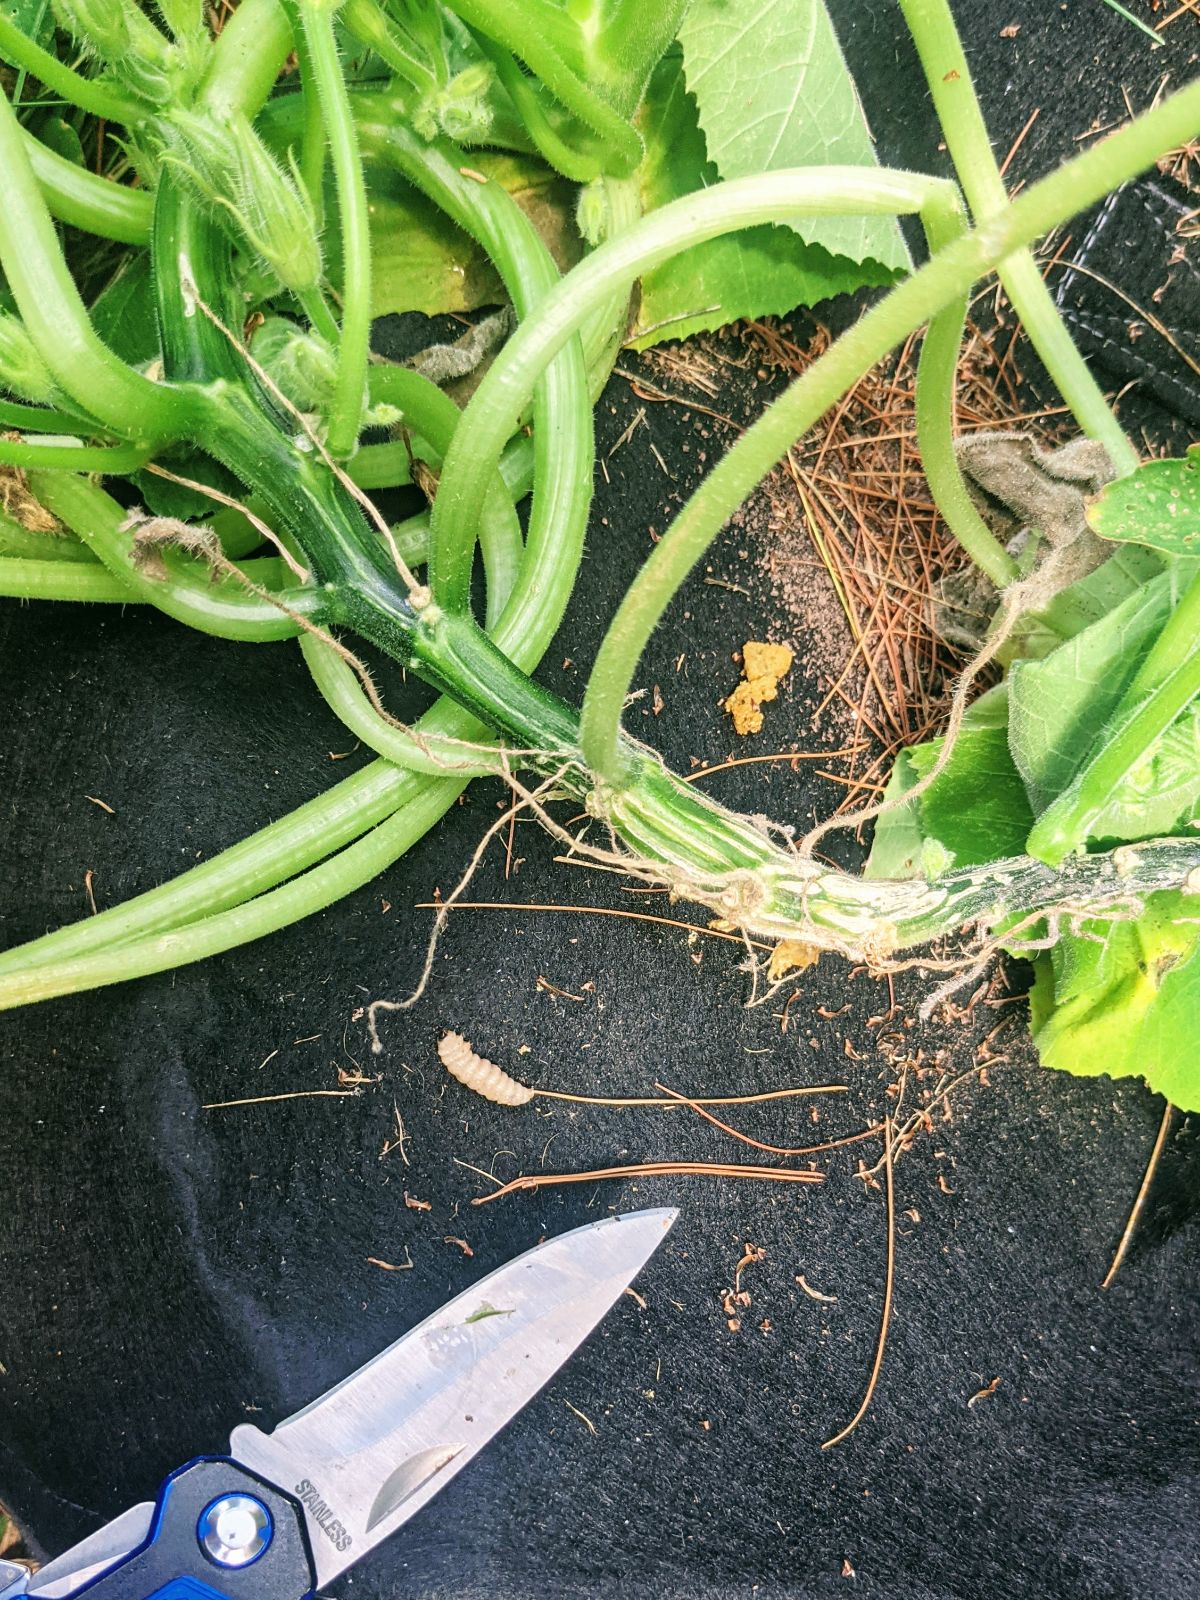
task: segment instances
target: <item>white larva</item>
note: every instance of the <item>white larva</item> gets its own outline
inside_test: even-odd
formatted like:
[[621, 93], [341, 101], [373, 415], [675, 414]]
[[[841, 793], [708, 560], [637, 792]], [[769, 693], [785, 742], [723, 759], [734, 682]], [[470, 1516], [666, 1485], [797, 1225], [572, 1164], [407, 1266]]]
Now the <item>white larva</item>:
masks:
[[442, 1064], [463, 1086], [496, 1103], [509, 1106], [520, 1106], [532, 1099], [536, 1091], [521, 1083], [495, 1064], [476, 1053], [466, 1039], [457, 1032], [449, 1031], [438, 1041], [437, 1050]]

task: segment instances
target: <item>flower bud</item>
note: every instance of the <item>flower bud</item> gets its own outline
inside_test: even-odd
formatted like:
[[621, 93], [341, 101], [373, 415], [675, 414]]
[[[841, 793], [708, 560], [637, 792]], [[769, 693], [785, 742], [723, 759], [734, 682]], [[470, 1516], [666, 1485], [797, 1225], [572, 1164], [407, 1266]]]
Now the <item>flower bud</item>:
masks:
[[299, 294], [320, 284], [322, 261], [315, 216], [298, 177], [283, 170], [263, 144], [246, 116], [238, 111], [225, 120], [177, 110], [166, 135], [167, 154], [197, 182], [209, 199], [226, 210], [249, 246], [287, 289]]
[[85, 47], [99, 55], [127, 88], [153, 103], [160, 103], [172, 97], [175, 53], [162, 33], [132, 0], [52, 0], [60, 24]]
[[610, 205], [604, 179], [598, 177], [580, 188], [576, 206], [576, 225], [581, 236], [587, 244], [594, 247], [603, 241], [606, 236], [610, 220]]
[[0, 386], [22, 399], [37, 403], [52, 403], [59, 398], [54, 380], [19, 318], [0, 311]]
[[456, 142], [466, 144], [481, 143], [492, 127], [493, 112], [487, 98], [494, 79], [494, 71], [489, 63], [475, 63], [458, 74], [435, 96], [433, 110], [439, 127], [446, 136]]

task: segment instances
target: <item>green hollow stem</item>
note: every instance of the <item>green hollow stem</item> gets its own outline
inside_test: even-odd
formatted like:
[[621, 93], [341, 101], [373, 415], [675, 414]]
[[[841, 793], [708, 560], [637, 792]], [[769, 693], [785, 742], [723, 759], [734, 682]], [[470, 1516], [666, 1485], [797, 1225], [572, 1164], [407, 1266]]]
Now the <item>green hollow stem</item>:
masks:
[[[313, 65], [308, 56], [307, 43], [301, 31], [296, 43], [296, 52], [299, 65], [300, 94], [303, 110], [299, 157], [297, 162], [298, 172], [310, 205], [318, 235], [324, 224], [324, 182], [327, 142], [320, 98], [316, 90]], [[297, 297], [313, 325], [330, 343], [337, 343], [338, 328], [320, 287], [316, 286]]]
[[36, 44], [8, 17], [0, 11], [0, 58], [32, 75], [55, 94], [97, 117], [127, 125], [135, 125], [148, 114], [148, 108], [140, 102], [122, 93], [116, 85], [83, 76], [60, 61], [55, 55]]
[[136, 246], [148, 243], [153, 207], [152, 197], [144, 191], [113, 182], [61, 157], [26, 132], [25, 149], [50, 214], [60, 221], [96, 236]]
[[14, 466], [26, 470], [61, 468], [66, 470], [106, 474], [123, 474], [135, 471], [151, 458], [153, 451], [133, 445], [89, 446], [75, 440], [56, 442], [28, 441], [0, 438], [0, 465]]
[[560, 134], [549, 115], [536, 82], [528, 77], [508, 50], [482, 33], [474, 30], [474, 35], [481, 49], [493, 64], [501, 84], [509, 96], [535, 148], [551, 167], [577, 183], [588, 183], [601, 174], [602, 167], [598, 155], [573, 148]]
[[1193, 657], [1200, 647], [1200, 573], [1191, 580], [1131, 682], [1118, 708], [1118, 714], [1129, 709], [1142, 697], [1158, 688], [1165, 678]]
[[432, 827], [457, 799], [462, 784], [450, 778], [432, 782], [408, 777], [412, 791], [387, 819], [335, 856], [277, 888], [235, 906], [171, 930], [76, 957], [0, 975], [0, 1010], [177, 968], [262, 937], [318, 911], [374, 879]]
[[28, 404], [0, 399], [0, 428], [28, 432], [68, 435], [79, 432], [89, 423], [89, 419], [80, 414], [44, 406]]
[[[369, 393], [373, 404], [385, 402], [398, 408], [437, 455], [431, 465], [439, 469], [463, 414], [453, 400], [428, 379], [415, 371], [397, 366], [373, 366], [369, 376]], [[524, 553], [524, 543], [513, 502], [498, 467], [485, 500], [478, 533], [487, 583], [488, 626], [494, 625], [517, 580]]]
[[0, 954], [0, 975], [81, 957], [137, 939], [143, 939], [223, 911], [276, 886], [359, 838], [397, 809], [417, 791], [414, 780], [378, 759], [276, 822], [161, 885], [82, 922], [71, 924]]
[[26, 329], [60, 390], [119, 436], [149, 443], [180, 433], [186, 427], [187, 399], [180, 391], [152, 383], [119, 360], [98, 338], [64, 259], [52, 219], [31, 166], [22, 132], [8, 97], [0, 93], [0, 168], [5, 174], [4, 204], [0, 209], [0, 262]]
[[[41, 503], [80, 538], [126, 590], [125, 598], [151, 604], [179, 621], [213, 636], [250, 643], [266, 643], [295, 636], [297, 623], [268, 601], [248, 593], [232, 577], [213, 583], [209, 573], [199, 569], [194, 573], [175, 571], [166, 579], [152, 577], [139, 570], [132, 557], [132, 535], [121, 530], [128, 512], [96, 485], [84, 478], [56, 472], [38, 472], [31, 477], [31, 488]], [[311, 588], [281, 590], [278, 599], [292, 611], [318, 621], [323, 609], [321, 593]]]
[[0, 536], [0, 595], [12, 598], [74, 602], [125, 603], [131, 598], [128, 587], [122, 580], [94, 561], [84, 563], [69, 559], [43, 559], [5, 554], [4, 541]]
[[[471, 517], [439, 518], [449, 464], [456, 451], [463, 454], [465, 419], [447, 456], [431, 520], [429, 580], [440, 605], [456, 613], [466, 609], [475, 541], [494, 472], [528, 405], [533, 402], [534, 495], [527, 526], [525, 563], [495, 635], [505, 649], [510, 639], [536, 639], [535, 659], [540, 659], [564, 612], [579, 570], [590, 502], [594, 451], [587, 375], [580, 343], [566, 337], [535, 376], [495, 453], [481, 453], [474, 467], [478, 495]], [[364, 145], [389, 161], [483, 245], [494, 262], [523, 322], [559, 289], [559, 272], [535, 229], [506, 191], [492, 180], [482, 185], [462, 174], [460, 153], [447, 141], [420, 142], [401, 122], [372, 121], [372, 110], [386, 117], [386, 103], [363, 101], [358, 106]]]
[[279, 0], [243, 0], [228, 16], [212, 50], [212, 57], [198, 93], [198, 101], [222, 120], [236, 111], [243, 111], [252, 121], [270, 94], [293, 44], [292, 26]]
[[369, 357], [371, 308], [371, 251], [367, 194], [355, 123], [338, 54], [332, 9], [316, 0], [297, 0], [307, 59], [323, 114], [336, 186], [342, 254], [342, 323], [336, 351], [336, 377], [327, 419], [327, 447], [336, 460], [348, 458], [356, 447], [361, 423]]
[[[938, 510], [969, 559], [1000, 589], [1018, 577], [1017, 564], [984, 522], [967, 489], [955, 452], [955, 423], [959, 351], [968, 308], [968, 294], [962, 294], [931, 318], [921, 346], [915, 389], [916, 426], [922, 467]], [[965, 233], [965, 218], [956, 194], [953, 207], [938, 197], [921, 214], [931, 255]]]
[[[977, 226], [1004, 212], [1008, 199], [948, 0], [898, 0], [918, 52], [949, 152]], [[997, 266], [998, 275], [1047, 371], [1072, 411], [1083, 432], [1104, 443], [1119, 474], [1133, 470], [1139, 458], [1113, 414], [1099, 386], [1067, 330], [1030, 251], [1023, 247]]]
[[[646, 642], [679, 585], [744, 498], [791, 446], [858, 377], [904, 338], [1018, 249], [1140, 172], [1200, 124], [1200, 82], [1188, 86], [1028, 189], [1006, 210], [939, 251], [933, 259], [874, 306], [792, 385], [729, 451], [692, 496], [628, 590], [599, 651], [583, 704], [582, 745], [589, 766], [611, 783], [620, 783], [624, 766], [619, 740], [620, 713]], [[676, 206], [703, 205], [713, 196], [728, 199], [732, 183], [663, 209], [641, 226], [665, 225]], [[443, 477], [439, 506], [449, 489], [453, 452]], [[598, 252], [576, 272], [594, 271], [602, 252]], [[474, 403], [485, 395], [482, 384]]]
[[55, 532], [33, 532], [0, 513], [0, 556], [43, 562], [97, 565], [97, 558], [73, 536]]
[[394, 28], [375, 0], [344, 0], [338, 19], [354, 37], [373, 51], [389, 69], [421, 96], [433, 95], [439, 88], [438, 80], [427, 64], [418, 57], [398, 30]]
[[[95, 603], [142, 603], [144, 595], [132, 592], [128, 579], [97, 562], [90, 551], [83, 550], [83, 560], [55, 552], [50, 555], [11, 557], [5, 552], [5, 536], [0, 529], [0, 595], [19, 599]], [[286, 569], [276, 557], [245, 562], [242, 569], [252, 580], [265, 587], [278, 588]], [[181, 594], [191, 594], [197, 586], [210, 584], [206, 573], [175, 573], [171, 580]], [[251, 637], [241, 625], [236, 633], [223, 626], [207, 629], [223, 638], [235, 637], [244, 641]], [[58, 541], [70, 551], [72, 544], [64, 539]]]
[[321, 290], [317, 285], [297, 295], [298, 301], [313, 329], [331, 345], [336, 346], [340, 336], [340, 331], [336, 320]]

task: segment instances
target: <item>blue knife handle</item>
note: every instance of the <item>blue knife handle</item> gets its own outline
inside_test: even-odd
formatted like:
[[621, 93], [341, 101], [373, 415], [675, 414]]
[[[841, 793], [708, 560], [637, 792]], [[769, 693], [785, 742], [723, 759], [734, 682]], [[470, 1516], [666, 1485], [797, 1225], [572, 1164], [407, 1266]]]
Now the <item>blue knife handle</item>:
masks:
[[[200, 1457], [166, 1479], [160, 1489], [149, 1534], [141, 1546], [72, 1594], [95, 1600], [309, 1600], [316, 1581], [301, 1509], [293, 1498], [229, 1459]], [[252, 1543], [237, 1549], [236, 1536], [248, 1527], [259, 1529]], [[235, 1545], [221, 1545], [221, 1530], [234, 1535]], [[255, 1520], [246, 1522], [251, 1510]]]

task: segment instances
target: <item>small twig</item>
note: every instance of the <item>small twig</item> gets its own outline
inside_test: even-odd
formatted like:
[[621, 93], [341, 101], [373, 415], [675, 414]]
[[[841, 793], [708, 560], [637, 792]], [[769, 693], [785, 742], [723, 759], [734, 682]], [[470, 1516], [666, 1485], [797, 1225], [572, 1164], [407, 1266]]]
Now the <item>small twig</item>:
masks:
[[724, 1178], [746, 1178], [809, 1184], [818, 1184], [824, 1181], [824, 1173], [802, 1170], [694, 1162], [658, 1162], [635, 1164], [610, 1168], [559, 1174], [540, 1174], [522, 1175], [495, 1190], [492, 1194], [474, 1198], [470, 1204], [478, 1206], [520, 1190], [538, 1189], [543, 1186], [651, 1176], [697, 1175]]
[[879, 1336], [874, 1360], [862, 1401], [850, 1422], [842, 1430], [821, 1444], [822, 1451], [840, 1443], [857, 1427], [869, 1408], [883, 1363], [893, 1296], [895, 1249], [895, 1215], [892, 1152], [892, 1118], [886, 1117], [884, 1123], [884, 1147], [886, 1178], [887, 1229], [887, 1257], [885, 1285]]
[[833, 1304], [837, 1303], [838, 1297], [820, 1292], [808, 1284], [803, 1274], [797, 1274], [794, 1279], [797, 1284], [808, 1297], [821, 1303]]
[[1108, 1289], [1124, 1261], [1138, 1222], [1142, 1214], [1163, 1148], [1175, 1107], [1168, 1101], [1165, 1106], [1157, 1135], [1140, 1185], [1115, 1254], [1107, 1273], [1101, 1284], [1102, 1291]]

